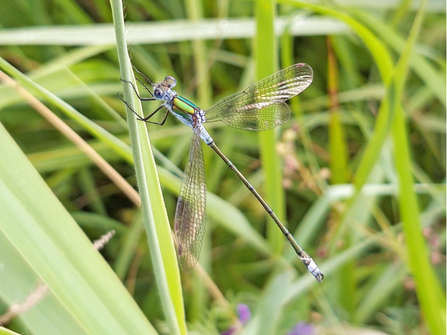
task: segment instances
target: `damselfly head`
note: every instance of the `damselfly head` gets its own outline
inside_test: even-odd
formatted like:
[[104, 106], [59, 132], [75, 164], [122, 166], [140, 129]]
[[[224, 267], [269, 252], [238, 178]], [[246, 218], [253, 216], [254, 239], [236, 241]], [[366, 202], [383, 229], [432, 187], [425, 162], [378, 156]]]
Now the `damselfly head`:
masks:
[[176, 80], [174, 77], [170, 76], [166, 76], [164, 80], [160, 82], [153, 84], [154, 88], [154, 93], [153, 91], [154, 97], [158, 100], [162, 100], [169, 99], [170, 94], [171, 90], [176, 84]]
[[163, 100], [165, 96], [166, 92], [160, 87], [155, 87], [153, 94], [156, 99], [159, 100]]

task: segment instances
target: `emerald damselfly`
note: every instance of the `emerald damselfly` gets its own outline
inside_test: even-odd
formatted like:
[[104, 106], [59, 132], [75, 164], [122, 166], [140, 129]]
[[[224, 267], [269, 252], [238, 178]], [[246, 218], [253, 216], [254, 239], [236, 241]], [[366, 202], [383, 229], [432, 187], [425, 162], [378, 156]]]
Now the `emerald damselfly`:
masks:
[[[246, 89], [221, 100], [205, 111], [185, 98], [179, 95], [172, 89], [176, 84], [176, 79], [168, 75], [163, 81], [155, 83], [142, 73], [136, 70], [153, 88], [153, 93], [140, 79], [136, 78], [150, 94], [150, 98], [142, 98], [131, 82], [123, 80], [131, 85], [137, 96], [142, 101], [150, 101], [159, 100], [163, 103], [147, 117], [142, 117], [137, 113], [123, 100], [131, 111], [136, 115], [138, 120], [160, 125], [164, 125], [169, 111], [181, 122], [194, 130], [191, 142], [189, 157], [185, 170], [176, 209], [174, 231], [177, 244], [178, 258], [182, 270], [187, 271], [191, 270], [196, 264], [200, 255], [206, 223], [206, 190], [204, 161], [200, 141], [202, 140], [215, 151], [218, 155], [239, 178], [257, 199], [280, 229], [308, 270], [319, 282], [323, 280], [324, 276], [314, 261], [297, 242], [271, 208], [244, 176], [216, 145], [213, 140], [202, 124], [220, 121], [230, 126], [245, 130], [260, 131], [272, 129], [288, 121], [290, 117], [290, 110], [285, 101], [299, 94], [311, 84], [313, 77], [313, 70], [308, 64], [298, 63], [277, 72], [257, 82]], [[167, 111], [163, 119], [160, 123], [149, 120], [164, 107]]]

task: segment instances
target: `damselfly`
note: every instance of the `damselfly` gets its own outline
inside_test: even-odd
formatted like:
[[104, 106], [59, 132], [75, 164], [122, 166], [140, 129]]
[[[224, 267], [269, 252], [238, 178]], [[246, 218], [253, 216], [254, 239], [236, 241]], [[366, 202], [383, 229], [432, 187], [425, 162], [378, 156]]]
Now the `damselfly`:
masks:
[[[189, 159], [186, 166], [176, 209], [174, 228], [178, 252], [178, 258], [181, 268], [185, 271], [191, 270], [197, 263], [202, 245], [206, 221], [206, 190], [204, 164], [200, 140], [204, 141], [208, 146], [212, 148], [253, 194], [278, 226], [310, 273], [319, 281], [323, 280], [324, 276], [312, 258], [301, 248], [292, 235], [282, 223], [270, 207], [242, 174], [226, 156], [222, 153], [204, 127], [202, 123], [220, 121], [235, 128], [256, 131], [261, 131], [274, 128], [288, 121], [290, 117], [290, 110], [285, 101], [297, 95], [309, 86], [313, 78], [312, 68], [308, 64], [299, 63], [282, 70], [257, 82], [246, 89], [221, 100], [208, 109], [203, 110], [185, 98], [180, 96], [172, 89], [176, 84], [176, 79], [168, 75], [162, 82], [154, 83], [145, 75], [136, 70], [153, 88], [153, 93], [140, 79], [136, 78], [146, 89], [151, 94], [150, 98], [141, 97], [131, 82], [125, 81], [131, 85], [137, 96], [142, 101], [150, 101], [159, 100], [164, 102], [156, 110], [146, 117], [141, 117], [124, 101], [129, 109], [137, 116], [138, 120], [160, 125], [164, 124], [169, 112], [184, 124], [193, 129], [193, 135], [190, 146]], [[162, 122], [158, 123], [149, 120], [164, 106], [167, 110]]]

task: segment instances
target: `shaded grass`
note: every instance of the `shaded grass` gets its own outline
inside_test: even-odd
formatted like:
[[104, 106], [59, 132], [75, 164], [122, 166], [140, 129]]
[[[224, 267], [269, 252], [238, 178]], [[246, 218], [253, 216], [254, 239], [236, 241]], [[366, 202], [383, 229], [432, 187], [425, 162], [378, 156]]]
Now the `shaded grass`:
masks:
[[[276, 210], [285, 209], [283, 214], [297, 239], [319, 262], [328, 277], [318, 288], [309, 276], [299, 276], [303, 269], [289, 249], [276, 229], [267, 232], [271, 248], [264, 237], [265, 215], [248, 191], [212, 156], [206, 156], [208, 186], [216, 195], [208, 196], [209, 238], [202, 258], [232, 307], [243, 301], [252, 307], [253, 319], [244, 332], [250, 333], [262, 323], [271, 333], [286, 334], [300, 319], [332, 330], [349, 321], [360, 328], [375, 327], [392, 334], [403, 334], [407, 325], [417, 330], [429, 326], [433, 334], [443, 332], [432, 325], [444, 325], [442, 303], [433, 298], [432, 311], [414, 302], [409, 262], [423, 255], [422, 265], [411, 265], [412, 272], [431, 273], [422, 266], [434, 267], [435, 275], [425, 284], [416, 283], [419, 297], [444, 296], [436, 282], [445, 277], [445, 185], [445, 42], [443, 38], [419, 39], [417, 47], [404, 49], [412, 19], [404, 5], [394, 12], [309, 5], [303, 2], [289, 1], [293, 8], [280, 7], [281, 15], [292, 13], [296, 5], [344, 20], [356, 33], [331, 37], [335, 60], [328, 65], [325, 37], [314, 36], [294, 38], [285, 33], [279, 48], [282, 68], [296, 62], [308, 62], [315, 71], [315, 82], [298, 98], [291, 102], [295, 118], [272, 138], [265, 140], [259, 161], [257, 135], [212, 126], [213, 137], [229, 157], [268, 199]], [[0, 119], [41, 173], [63, 204], [77, 215], [85, 213], [81, 226], [90, 237], [95, 229], [105, 230], [115, 226], [105, 219], [109, 216], [122, 222], [123, 233], [110, 242], [105, 254], [148, 318], [153, 321], [160, 333], [175, 333], [175, 323], [184, 328], [179, 293], [162, 304], [177, 303], [176, 313], [162, 312], [159, 302], [170, 290], [156, 285], [152, 277], [164, 272], [151, 264], [145, 239], [140, 239], [141, 213], [91, 163], [39, 118], [9, 89], [0, 86]], [[122, 122], [124, 107], [114, 94], [122, 89], [116, 53], [109, 47], [80, 47], [69, 50], [63, 46], [34, 46], [2, 47], [0, 55], [25, 72], [25, 77], [12, 68], [10, 73], [64, 114], [65, 122], [87, 139], [128, 180], [135, 182], [133, 159], [141, 155], [136, 170], [147, 168], [146, 158], [151, 157], [149, 143], [133, 158], [129, 146], [127, 125]], [[259, 69], [270, 73], [276, 70], [276, 49], [271, 19], [275, 14], [271, 9], [255, 12], [260, 33], [253, 52], [251, 40], [237, 39], [170, 43], [130, 48], [131, 61], [155, 81], [168, 74], [178, 78], [177, 90], [203, 107], [252, 83]], [[165, 199], [146, 211], [172, 219], [180, 182], [177, 164], [182, 170], [187, 155], [190, 132], [169, 119], [163, 128], [149, 127], [151, 142], [162, 153], [155, 153], [160, 166], [157, 177], [152, 164], [150, 181], [160, 179]], [[189, 3], [191, 8], [178, 1], [154, 2], [126, 3], [125, 12], [129, 21], [166, 20], [168, 31], [175, 18], [214, 17], [226, 12], [231, 16], [252, 16], [252, 4], [247, 3], [237, 8], [228, 3], [219, 8], [207, 3]], [[201, 280], [185, 274], [183, 284], [186, 317], [196, 322], [187, 328], [206, 334], [220, 333], [234, 321], [234, 309], [211, 302]], [[50, 15], [46, 1], [33, 1], [23, 11], [22, 26], [78, 24], [89, 22], [111, 22], [112, 12], [103, 4], [95, 2], [88, 8], [69, 0], [55, 9], [59, 15]], [[430, 13], [430, 19], [421, 26], [423, 36], [445, 31], [445, 14]], [[403, 238], [419, 252], [425, 246], [420, 226], [426, 227], [431, 264], [424, 252], [409, 258]], [[15, 9], [12, 1], [0, 12], [0, 22], [7, 28], [17, 25], [6, 16]], [[150, 246], [152, 258], [155, 248], [173, 250], [169, 236]], [[146, 130], [129, 117], [132, 142]], [[333, 159], [343, 159], [343, 145], [347, 154], [347, 163], [336, 173]], [[145, 185], [157, 188], [157, 184], [147, 181], [137, 172], [140, 192]], [[277, 171], [267, 172], [265, 182], [259, 168], [273, 164]], [[339, 183], [351, 183], [349, 192], [327, 176], [328, 168]], [[274, 157], [276, 141], [281, 149], [279, 159], [269, 160], [263, 157]], [[394, 64], [404, 56], [408, 58], [397, 71]], [[411, 71], [406, 82], [403, 73], [408, 66]], [[42, 208], [51, 213], [51, 204], [42, 204]], [[329, 86], [327, 70], [339, 75], [331, 77]], [[336, 90], [335, 98], [328, 93], [328, 87]], [[422, 307], [429, 318], [420, 318]], [[351, 282], [349, 295], [343, 289]], [[335, 119], [333, 106], [339, 110]], [[176, 267], [174, 258], [168, 266]], [[0, 296], [7, 302], [5, 291]], [[410, 124], [405, 131], [404, 120]]]

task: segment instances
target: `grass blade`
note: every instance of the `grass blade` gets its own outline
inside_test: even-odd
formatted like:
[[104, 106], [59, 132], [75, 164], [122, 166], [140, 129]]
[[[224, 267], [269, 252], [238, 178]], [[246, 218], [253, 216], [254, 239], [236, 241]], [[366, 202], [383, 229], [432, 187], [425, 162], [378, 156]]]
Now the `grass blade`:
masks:
[[[276, 14], [275, 1], [271, 0], [263, 0], [256, 3], [256, 26], [255, 47], [256, 71], [257, 79], [261, 79], [270, 75], [277, 70], [277, 53], [276, 38], [274, 28], [274, 21]], [[276, 139], [274, 130], [259, 132], [260, 155], [265, 176], [265, 186], [266, 200], [277, 215], [280, 220], [284, 222], [285, 214], [285, 201], [284, 192], [282, 188], [282, 178], [280, 162], [275, 147]], [[267, 237], [272, 249], [276, 253], [280, 253], [284, 244], [284, 239], [280, 230], [268, 218], [267, 231]]]
[[[170, 227], [162, 195], [157, 172], [150, 144], [146, 126], [143, 122], [137, 122], [135, 116], [131, 111], [127, 110], [130, 135], [138, 185], [142, 204], [144, 225], [146, 229], [153, 264], [161, 301], [171, 334], [186, 334], [186, 328], [179, 271], [177, 265], [175, 248], [172, 240]], [[127, 51], [125, 36], [124, 18], [122, 2], [118, 0], [111, 0], [121, 75], [124, 80], [132, 81], [136, 86], [130, 61]], [[141, 104], [134, 96], [130, 85], [123, 84], [124, 96], [130, 107], [142, 114]]]

